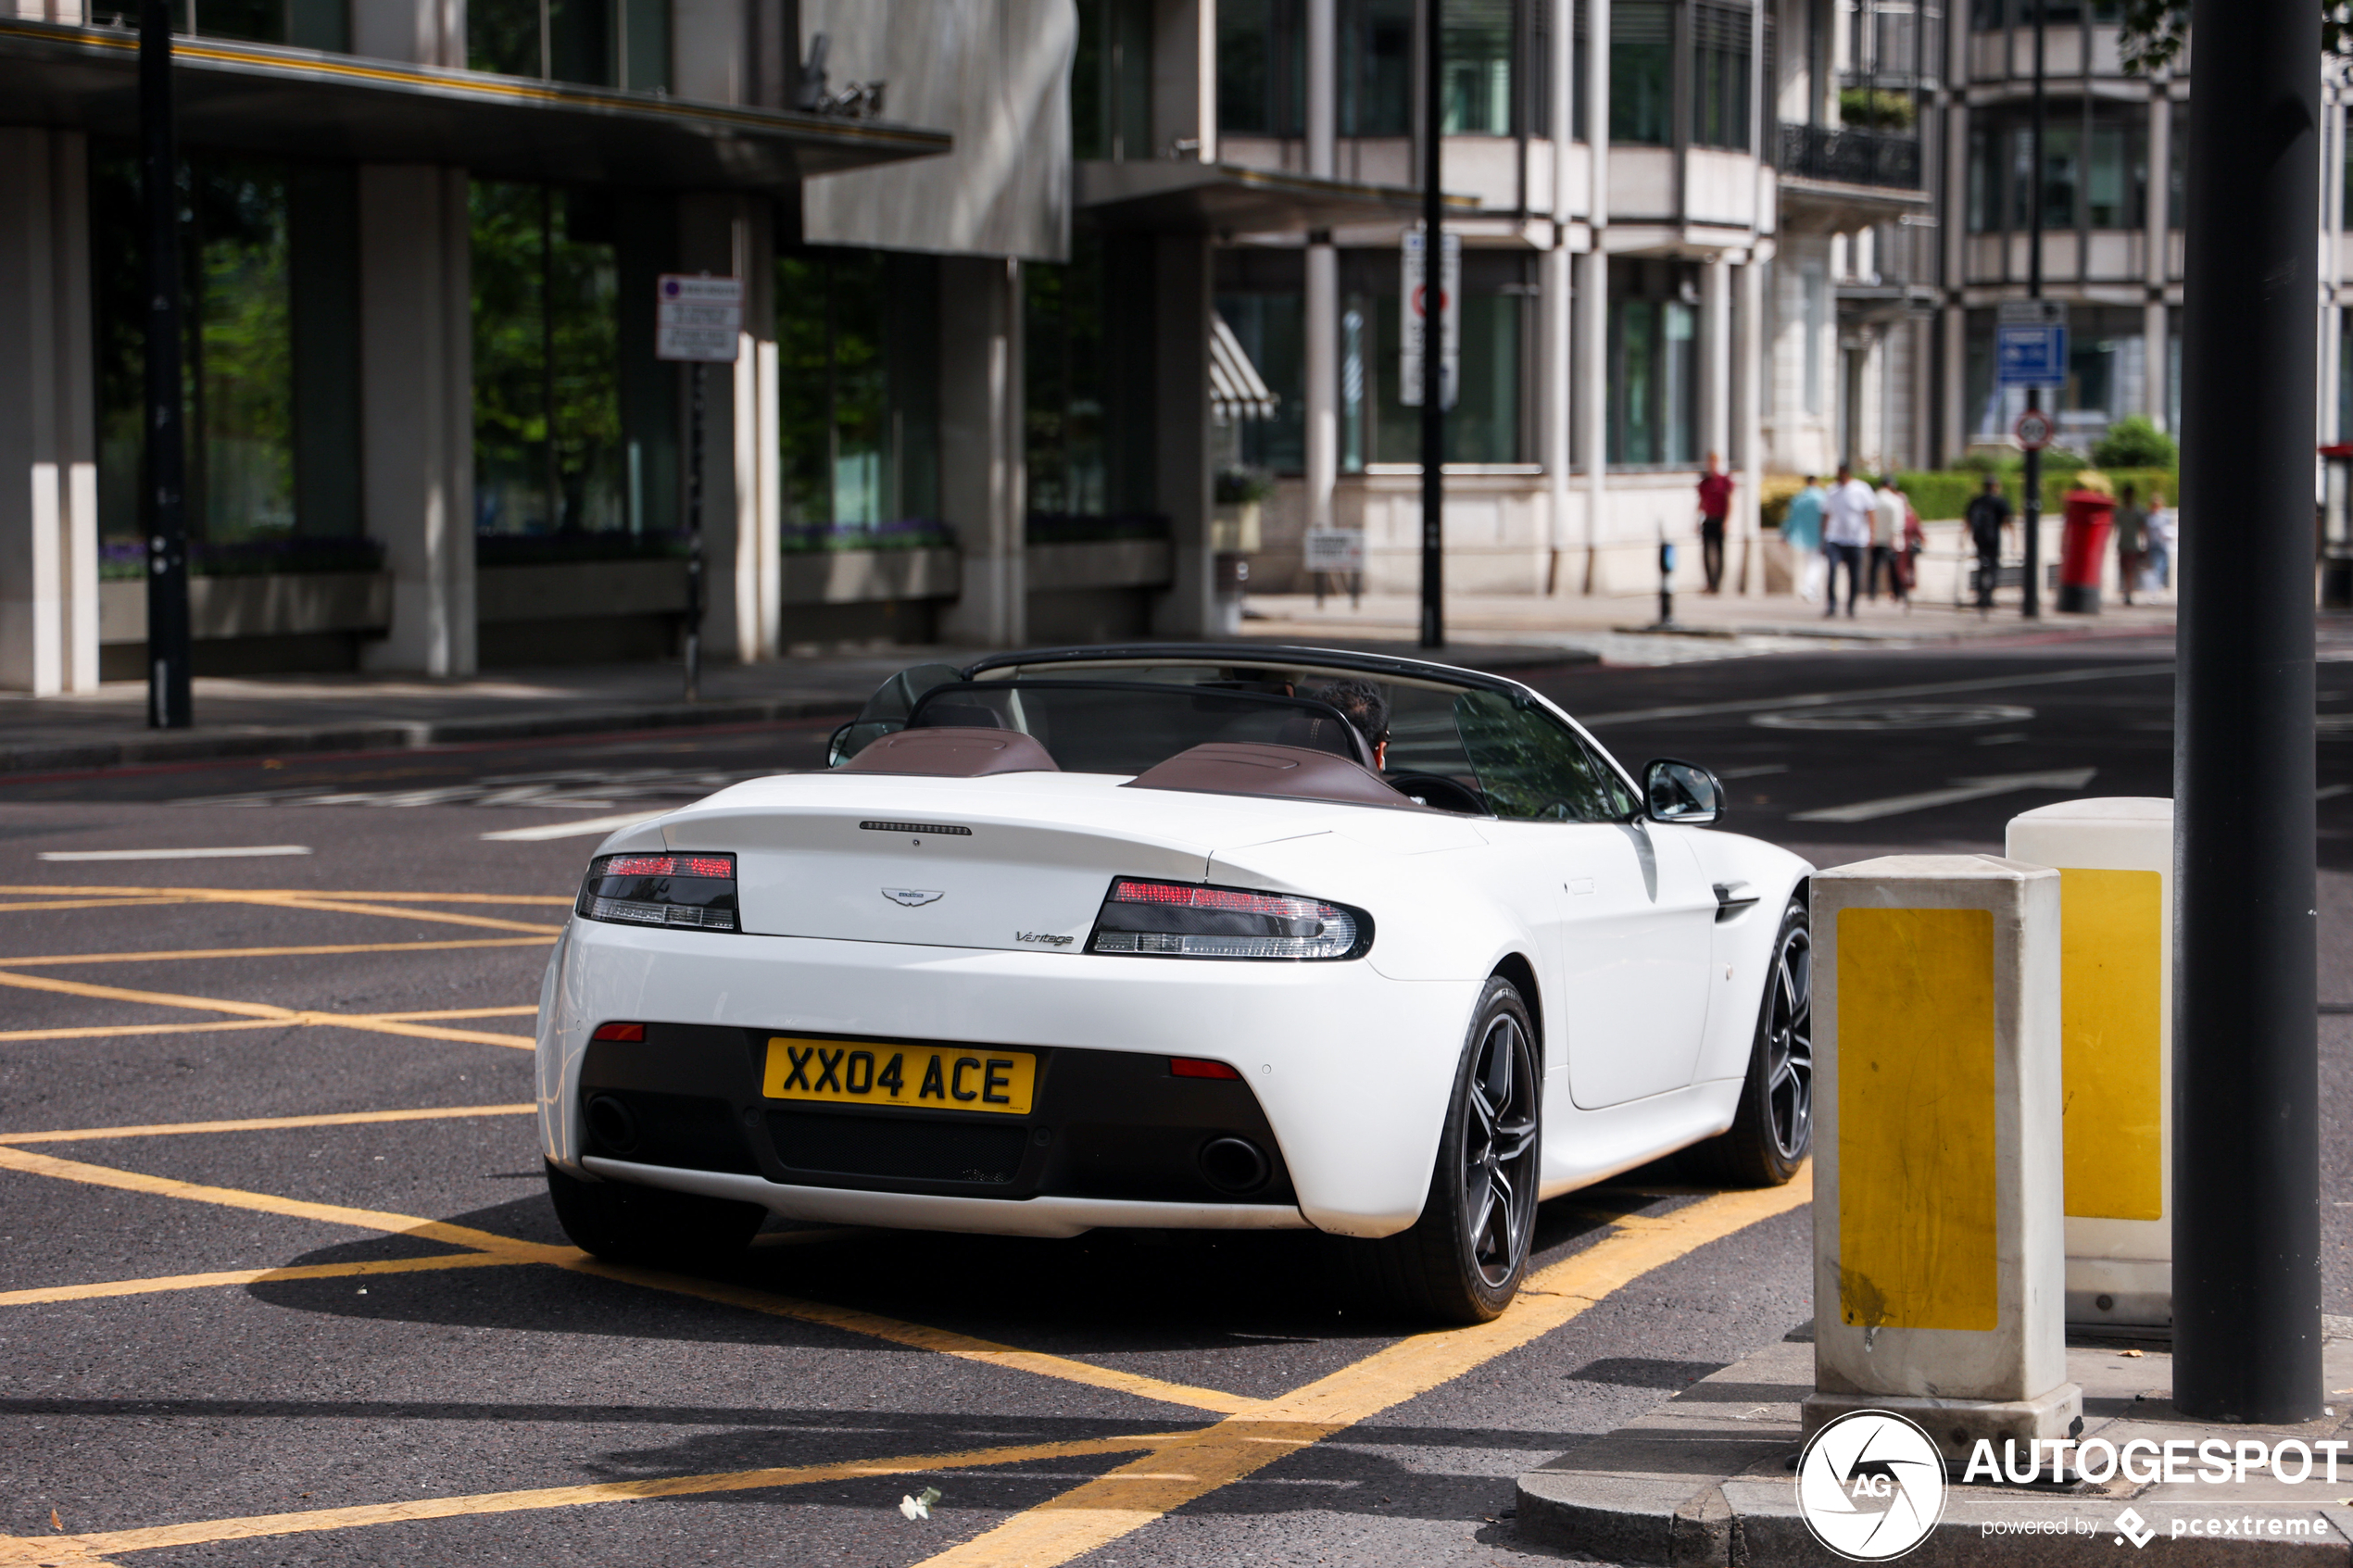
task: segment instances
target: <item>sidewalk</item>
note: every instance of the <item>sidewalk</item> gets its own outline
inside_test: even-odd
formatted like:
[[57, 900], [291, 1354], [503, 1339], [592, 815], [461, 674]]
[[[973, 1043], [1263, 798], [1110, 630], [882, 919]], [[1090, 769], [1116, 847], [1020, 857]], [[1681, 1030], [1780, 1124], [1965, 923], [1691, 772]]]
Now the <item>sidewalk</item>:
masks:
[[[1798, 1512], [1793, 1476], [1800, 1447], [1799, 1403], [1813, 1387], [1811, 1323], [1782, 1341], [1703, 1379], [1642, 1420], [1575, 1448], [1519, 1479], [1516, 1524], [1523, 1537], [1616, 1563], [1812, 1568], [1836, 1560], [1813, 1537]], [[2091, 1562], [2117, 1566], [2136, 1557], [2121, 1530], [2154, 1532], [2137, 1541], [2168, 1564], [2345, 1563], [2353, 1549], [2353, 1457], [2340, 1448], [2334, 1482], [2320, 1461], [2302, 1484], [2285, 1484], [2258, 1471], [2238, 1484], [2135, 1483], [2120, 1475], [2099, 1485], [1950, 1485], [1938, 1526], [1905, 1561], [1906, 1564], [2045, 1565]], [[2191, 1442], [2185, 1471], [2196, 1473], [2196, 1443], [2208, 1438], [2322, 1441], [2353, 1434], [2353, 1404], [2332, 1404], [2333, 1414], [2300, 1426], [2271, 1428], [2187, 1422], [2172, 1409], [2170, 1353], [2106, 1342], [2070, 1345], [2068, 1374], [2083, 1387], [2083, 1439]], [[2353, 1382], [2353, 1319], [2327, 1318], [2323, 1388], [2345, 1391]]]
[[[195, 727], [171, 733], [146, 728], [145, 683], [111, 683], [94, 695], [42, 698], [0, 692], [0, 775], [308, 752], [398, 749], [560, 735], [849, 718], [890, 674], [920, 663], [963, 664], [984, 656], [980, 650], [912, 646], [874, 653], [783, 660], [768, 664], [705, 666], [700, 701], [689, 707], [682, 698], [683, 670], [673, 662], [496, 671], [467, 679], [328, 674], [199, 678], [194, 684]], [[1555, 646], [1520, 646], [1504, 638], [1443, 650], [1441, 659], [1501, 671], [1588, 662], [1593, 654]], [[1380, 627], [1366, 640], [1340, 628], [1319, 628], [1314, 642], [1416, 657], [1420, 651]]]
[[[1990, 615], [1919, 599], [1908, 609], [1888, 598], [1859, 600], [1855, 617], [1824, 618], [1819, 608], [1789, 596], [1675, 595], [1675, 630], [1659, 632], [1657, 596], [1449, 596], [1446, 608], [1449, 640], [1460, 643], [1507, 642], [1587, 651], [1613, 663], [1662, 664], [1773, 652], [2031, 641], [2037, 642], [2171, 633], [2176, 610], [2172, 602], [2108, 606], [2096, 616], [2045, 614], [2036, 623], [2022, 621], [2013, 593]], [[1412, 642], [1418, 626], [1418, 600], [1406, 595], [1366, 595], [1355, 608], [1345, 595], [1327, 596], [1319, 608], [1313, 595], [1252, 595], [1246, 602], [1245, 637], [1303, 642], [1388, 637]]]

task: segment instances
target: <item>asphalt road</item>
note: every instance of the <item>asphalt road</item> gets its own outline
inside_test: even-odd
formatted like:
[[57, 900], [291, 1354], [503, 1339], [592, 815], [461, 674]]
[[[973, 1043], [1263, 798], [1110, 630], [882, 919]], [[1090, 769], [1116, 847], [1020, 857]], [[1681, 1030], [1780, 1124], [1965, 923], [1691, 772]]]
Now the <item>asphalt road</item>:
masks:
[[[1525, 1558], [1507, 1516], [1514, 1475], [1579, 1433], [1608, 1430], [1808, 1316], [1807, 1215], [1780, 1196], [1709, 1195], [1658, 1169], [1545, 1208], [1534, 1308], [1492, 1332], [1416, 1337], [1348, 1298], [1315, 1237], [1097, 1236], [1058, 1243], [776, 1228], [725, 1278], [688, 1279], [587, 1265], [565, 1246], [546, 1202], [531, 1133], [528, 1036], [545, 949], [598, 835], [484, 838], [674, 804], [738, 776], [816, 763], [827, 722], [736, 731], [233, 762], [0, 784], [0, 1563], [1495, 1563]], [[1825, 864], [1899, 848], [1994, 849], [2010, 813], [2072, 794], [2169, 793], [2171, 646], [2128, 640], [2093, 645], [1763, 658], [1646, 670], [1571, 669], [1541, 680], [1625, 759], [1680, 755], [1718, 768], [1735, 794], [1733, 828], [1792, 845]], [[2324, 717], [2353, 709], [2353, 669], [2322, 664], [2322, 818], [2323, 997], [2353, 1000], [2353, 746]], [[2345, 1136], [2353, 1019], [2326, 1015], [2322, 1026], [2327, 1311], [2353, 1313], [2353, 1140]], [[43, 853], [300, 845], [310, 854], [196, 859], [42, 860]], [[938, 1488], [930, 1518], [904, 1517], [901, 1498]]]

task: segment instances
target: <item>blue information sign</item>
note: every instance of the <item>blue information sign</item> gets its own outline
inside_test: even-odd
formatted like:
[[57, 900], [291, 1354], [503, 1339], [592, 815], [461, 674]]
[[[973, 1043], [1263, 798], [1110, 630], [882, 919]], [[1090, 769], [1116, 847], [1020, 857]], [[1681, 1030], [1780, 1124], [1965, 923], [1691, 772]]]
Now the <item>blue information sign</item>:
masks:
[[2044, 323], [2021, 324], [2004, 323], [1997, 327], [1997, 384], [2003, 387], [2051, 387], [2065, 384], [2070, 335], [2067, 326]]

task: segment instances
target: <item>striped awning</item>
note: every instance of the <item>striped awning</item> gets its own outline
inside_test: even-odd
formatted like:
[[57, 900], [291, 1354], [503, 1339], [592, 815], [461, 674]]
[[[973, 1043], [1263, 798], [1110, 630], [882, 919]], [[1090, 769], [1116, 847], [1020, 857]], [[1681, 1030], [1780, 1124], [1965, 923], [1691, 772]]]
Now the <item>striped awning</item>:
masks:
[[1273, 418], [1279, 398], [1266, 384], [1222, 315], [1212, 312], [1209, 361], [1210, 400], [1213, 417], [1216, 423]]

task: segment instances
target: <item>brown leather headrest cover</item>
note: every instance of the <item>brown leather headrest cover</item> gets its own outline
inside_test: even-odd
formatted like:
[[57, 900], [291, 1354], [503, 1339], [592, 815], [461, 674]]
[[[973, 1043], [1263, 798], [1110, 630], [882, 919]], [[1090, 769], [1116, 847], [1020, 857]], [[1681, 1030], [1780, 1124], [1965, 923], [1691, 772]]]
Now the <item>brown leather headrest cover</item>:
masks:
[[1146, 771], [1123, 786], [1249, 796], [1288, 797], [1409, 809], [1426, 809], [1361, 764], [1328, 752], [1270, 743], [1212, 742], [1194, 746]]
[[839, 771], [953, 777], [975, 777], [1009, 772], [1062, 771], [1049, 753], [1034, 737], [1011, 730], [943, 726], [900, 731], [871, 743], [840, 767]]

